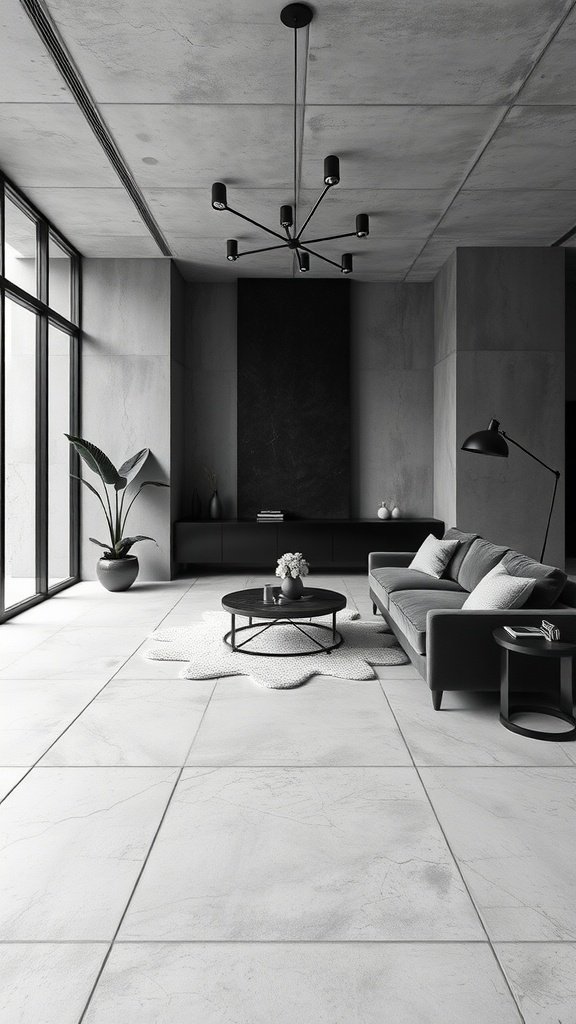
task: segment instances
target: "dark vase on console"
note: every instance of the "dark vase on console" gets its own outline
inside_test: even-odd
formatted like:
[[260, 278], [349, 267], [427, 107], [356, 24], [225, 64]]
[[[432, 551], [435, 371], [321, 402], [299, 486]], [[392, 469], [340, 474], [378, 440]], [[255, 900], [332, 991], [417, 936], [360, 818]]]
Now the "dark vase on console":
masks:
[[209, 515], [211, 520], [220, 520], [222, 517], [222, 505], [217, 490], [215, 490], [212, 495], [209, 506]]
[[299, 576], [295, 578], [288, 576], [283, 579], [281, 586], [281, 590], [285, 597], [291, 600], [297, 600], [301, 598], [303, 591], [303, 587], [302, 578]]

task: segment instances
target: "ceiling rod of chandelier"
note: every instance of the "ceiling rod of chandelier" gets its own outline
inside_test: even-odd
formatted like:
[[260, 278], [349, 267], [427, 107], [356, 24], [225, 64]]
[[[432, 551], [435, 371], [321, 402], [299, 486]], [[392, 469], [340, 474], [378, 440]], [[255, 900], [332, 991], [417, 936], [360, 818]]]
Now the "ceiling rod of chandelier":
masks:
[[226, 260], [233, 262], [244, 256], [288, 248], [296, 253], [300, 273], [307, 273], [310, 269], [310, 254], [337, 268], [345, 275], [353, 272], [353, 254], [343, 253], [340, 264], [309, 248], [311, 244], [349, 237], [366, 238], [369, 234], [369, 217], [364, 212], [356, 216], [355, 231], [303, 240], [302, 235], [328, 191], [340, 182], [339, 158], [333, 154], [324, 159], [324, 188], [301, 228], [297, 230], [295, 213], [297, 201], [297, 77], [298, 55], [297, 31], [311, 22], [314, 13], [307, 4], [291, 3], [281, 11], [281, 23], [294, 29], [294, 128], [293, 132], [294, 180], [294, 208], [288, 204], [280, 207], [280, 227], [284, 229], [285, 236], [245, 215], [228, 204], [226, 184], [216, 181], [212, 186], [211, 206], [217, 211], [228, 211], [280, 240], [281, 244], [238, 252], [238, 239], [227, 239]]

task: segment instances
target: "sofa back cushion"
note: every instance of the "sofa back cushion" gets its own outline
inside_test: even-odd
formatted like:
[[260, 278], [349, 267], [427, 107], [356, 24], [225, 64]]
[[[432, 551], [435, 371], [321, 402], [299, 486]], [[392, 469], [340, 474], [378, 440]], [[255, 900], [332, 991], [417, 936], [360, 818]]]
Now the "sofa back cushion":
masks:
[[518, 577], [534, 578], [536, 582], [531, 594], [526, 602], [525, 607], [549, 609], [555, 604], [564, 588], [568, 576], [559, 568], [542, 564], [514, 550], [509, 550], [503, 559], [503, 564], [511, 575]]
[[471, 544], [463, 559], [458, 575], [458, 582], [464, 590], [473, 591], [480, 581], [495, 565], [501, 561], [509, 549], [505, 547], [495, 545], [481, 538], [477, 538]]
[[459, 544], [448, 564], [443, 574], [444, 578], [458, 582], [458, 575], [464, 558], [473, 542], [479, 535], [475, 533], [466, 533], [461, 531], [454, 527], [449, 529], [444, 533], [443, 540], [458, 540]]

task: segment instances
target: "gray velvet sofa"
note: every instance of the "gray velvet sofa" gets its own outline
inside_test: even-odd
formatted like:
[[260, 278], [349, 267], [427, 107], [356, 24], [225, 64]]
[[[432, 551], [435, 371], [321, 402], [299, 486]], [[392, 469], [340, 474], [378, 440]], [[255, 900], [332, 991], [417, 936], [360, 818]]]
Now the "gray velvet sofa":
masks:
[[[541, 564], [515, 551], [492, 544], [476, 535], [452, 529], [445, 532], [445, 539], [456, 539], [460, 543], [440, 580], [409, 567], [415, 552], [372, 552], [369, 556], [369, 586], [374, 613], [380, 612], [414, 665], [431, 688], [433, 707], [439, 711], [444, 690], [498, 691], [500, 684], [500, 649], [493, 639], [493, 630], [501, 625], [513, 623], [539, 625], [544, 617], [558, 625], [563, 639], [576, 640], [576, 585], [558, 568]], [[502, 560], [512, 575], [537, 578], [537, 583], [527, 604], [519, 609], [482, 611], [461, 609], [466, 597], [489, 570]], [[555, 662], [534, 658], [522, 658], [522, 688], [528, 691], [557, 685]]]

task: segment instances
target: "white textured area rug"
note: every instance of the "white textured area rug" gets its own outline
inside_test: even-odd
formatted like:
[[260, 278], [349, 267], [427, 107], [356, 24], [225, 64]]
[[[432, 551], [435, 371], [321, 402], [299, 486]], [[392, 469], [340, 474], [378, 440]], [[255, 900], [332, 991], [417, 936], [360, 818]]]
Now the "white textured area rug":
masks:
[[[254, 640], [258, 650], [270, 651], [270, 657], [233, 652], [222, 639], [230, 628], [230, 617], [227, 613], [211, 611], [203, 613], [203, 622], [194, 622], [188, 627], [159, 630], [149, 637], [158, 644], [145, 652], [145, 657], [152, 660], [187, 661], [187, 665], [179, 673], [180, 678], [203, 679], [235, 675], [251, 676], [255, 682], [265, 687], [277, 689], [297, 687], [316, 674], [355, 680], [365, 680], [377, 678], [372, 665], [403, 665], [409, 660], [383, 620], [371, 622], [357, 621], [358, 613], [346, 609], [337, 614], [337, 627], [345, 642], [330, 653], [321, 652], [299, 656], [273, 657], [272, 652], [299, 650], [306, 651], [314, 650], [315, 645], [290, 624], [274, 626]], [[253, 627], [237, 635], [237, 642], [243, 642], [247, 637], [256, 635], [266, 623], [262, 620], [253, 620]], [[312, 629], [312, 633], [324, 643], [330, 642], [331, 633]], [[331, 625], [331, 616], [313, 620]], [[237, 617], [237, 626], [248, 621]], [[297, 620], [305, 628], [309, 620]]]

